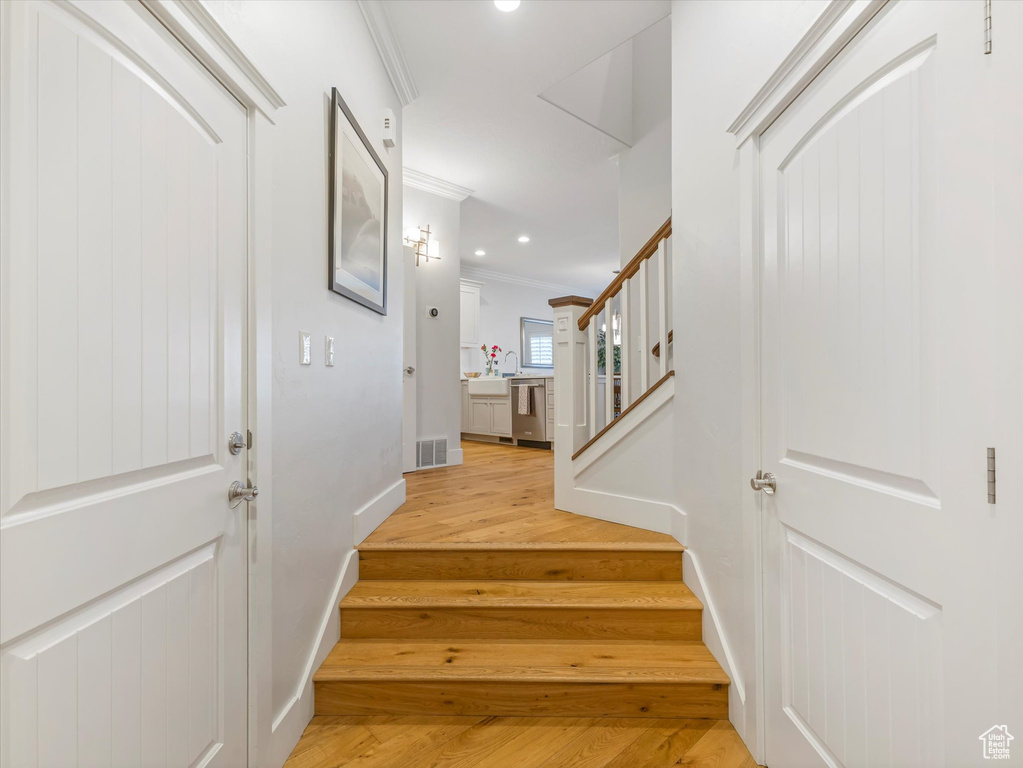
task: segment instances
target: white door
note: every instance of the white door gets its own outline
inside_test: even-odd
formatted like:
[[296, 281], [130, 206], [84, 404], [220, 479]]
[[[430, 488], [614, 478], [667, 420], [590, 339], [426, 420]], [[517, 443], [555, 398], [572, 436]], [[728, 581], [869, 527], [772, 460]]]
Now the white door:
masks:
[[[1018, 630], [1023, 596], [1023, 569], [1019, 564], [1023, 421], [1020, 417], [1022, 286], [1020, 95], [1023, 91], [1023, 4], [994, 1], [995, 51], [983, 54], [983, 2], [891, 2], [761, 137], [761, 189], [764, 254], [762, 293], [762, 467], [777, 477], [777, 494], [762, 496], [765, 526], [764, 595], [766, 762], [773, 768], [804, 766], [960, 766], [985, 764], [981, 734], [1005, 724], [1023, 745], [1023, 701]], [[987, 447], [997, 448], [997, 504], [987, 502]]]
[[417, 380], [416, 376], [417, 348], [417, 308], [415, 258], [412, 248], [404, 246], [402, 252], [404, 268], [403, 337], [403, 386], [402, 390], [403, 404], [403, 453], [402, 472], [416, 472], [417, 414]]
[[246, 479], [246, 455], [228, 452], [228, 434], [245, 431], [246, 119], [244, 111], [140, 4], [27, 2], [2, 3], [3, 241], [0, 491], [0, 761], [6, 766], [242, 766], [246, 758], [246, 505], [228, 506], [228, 485]]

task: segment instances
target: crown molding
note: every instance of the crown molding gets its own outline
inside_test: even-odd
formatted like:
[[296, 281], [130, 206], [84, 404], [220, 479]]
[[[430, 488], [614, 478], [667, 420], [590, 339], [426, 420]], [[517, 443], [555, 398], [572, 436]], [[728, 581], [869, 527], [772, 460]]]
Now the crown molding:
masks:
[[407, 186], [460, 202], [474, 194], [474, 190], [466, 188], [406, 167], [403, 170], [403, 184]]
[[494, 281], [551, 291], [553, 297], [579, 293], [577, 288], [519, 276], [467, 265], [463, 263], [460, 272], [462, 278], [483, 283]]
[[750, 136], [762, 134], [809, 84], [888, 2], [888, 0], [831, 0], [806, 33], [728, 128], [727, 132], [736, 136], [737, 144], [741, 146]]
[[273, 112], [287, 105], [283, 99], [202, 2], [188, 2], [184, 0], [142, 0], [142, 4], [201, 62], [244, 104], [258, 109], [273, 123]]
[[418, 98], [419, 94], [404, 56], [402, 49], [390, 23], [384, 4], [381, 0], [358, 0], [358, 5], [363, 15], [391, 83], [403, 106], [408, 106]]

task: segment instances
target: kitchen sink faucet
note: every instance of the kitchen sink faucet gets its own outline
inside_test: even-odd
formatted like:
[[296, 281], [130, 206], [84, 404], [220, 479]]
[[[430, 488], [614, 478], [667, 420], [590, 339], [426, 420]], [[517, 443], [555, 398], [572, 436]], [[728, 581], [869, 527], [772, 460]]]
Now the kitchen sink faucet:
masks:
[[516, 351], [512, 350], [507, 352], [504, 359], [506, 364], [509, 355], [515, 355], [516, 359], [516, 364], [513, 373], [516, 374], [519, 372], [519, 364], [518, 355]]

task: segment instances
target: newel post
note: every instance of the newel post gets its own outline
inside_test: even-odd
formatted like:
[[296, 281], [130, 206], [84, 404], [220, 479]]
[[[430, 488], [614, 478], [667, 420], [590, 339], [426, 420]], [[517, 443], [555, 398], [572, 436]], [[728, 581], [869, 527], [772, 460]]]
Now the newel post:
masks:
[[549, 300], [549, 304], [553, 308], [554, 348], [555, 429], [554, 442], [555, 464], [555, 508], [571, 511], [571, 492], [574, 486], [572, 472], [572, 455], [588, 440], [587, 407], [586, 399], [587, 385], [587, 334], [578, 327], [579, 319], [592, 303], [591, 299], [574, 296], [568, 296]]

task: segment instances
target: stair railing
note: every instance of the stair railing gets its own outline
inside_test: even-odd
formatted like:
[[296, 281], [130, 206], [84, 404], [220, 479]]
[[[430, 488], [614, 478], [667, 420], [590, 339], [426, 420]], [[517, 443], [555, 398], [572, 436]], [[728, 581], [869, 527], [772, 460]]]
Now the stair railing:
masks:
[[[550, 300], [554, 313], [555, 357], [555, 441], [556, 465], [560, 453], [568, 451], [565, 458], [574, 459], [613, 426], [614, 422], [673, 374], [670, 368], [671, 268], [671, 217], [666, 221], [595, 300], [572, 295]], [[653, 354], [652, 341], [656, 342], [657, 354]]]

